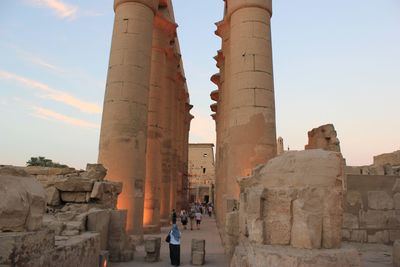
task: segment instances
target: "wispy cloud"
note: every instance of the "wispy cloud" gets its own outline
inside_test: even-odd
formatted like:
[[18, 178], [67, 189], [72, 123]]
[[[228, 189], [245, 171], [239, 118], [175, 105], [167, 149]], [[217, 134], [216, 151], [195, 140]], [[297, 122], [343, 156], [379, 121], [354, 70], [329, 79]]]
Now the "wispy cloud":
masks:
[[71, 18], [71, 19], [75, 18], [78, 10], [78, 7], [70, 4], [68, 4], [60, 0], [30, 0], [31, 3], [37, 6], [45, 7], [51, 9], [56, 12], [57, 16], [61, 18]]
[[98, 129], [99, 125], [94, 123], [64, 115], [65, 114], [58, 113], [54, 111], [40, 107], [33, 106], [33, 112], [31, 115], [42, 119], [49, 120], [55, 120], [59, 122], [63, 122], [63, 123], [80, 127]]
[[35, 90], [40, 93], [40, 97], [50, 99], [73, 107], [83, 112], [93, 114], [100, 114], [102, 110], [98, 104], [94, 103], [87, 102], [79, 99], [69, 94], [59, 90], [52, 88], [48, 85], [16, 74], [5, 71], [0, 70], [0, 79], [13, 81], [17, 83]]
[[24, 59], [32, 63], [33, 64], [43, 67], [58, 73], [65, 73], [65, 71], [59, 67], [52, 64], [48, 62], [42, 58], [38, 57], [39, 56], [29, 55], [27, 54]]

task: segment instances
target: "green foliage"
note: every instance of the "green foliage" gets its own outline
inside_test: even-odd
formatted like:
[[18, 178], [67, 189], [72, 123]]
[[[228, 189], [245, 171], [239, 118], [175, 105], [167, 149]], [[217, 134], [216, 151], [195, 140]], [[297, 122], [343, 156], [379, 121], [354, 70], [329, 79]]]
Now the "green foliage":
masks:
[[32, 157], [26, 162], [27, 166], [35, 166], [48, 167], [67, 168], [68, 168], [68, 166], [64, 164], [60, 164], [52, 161], [51, 159], [47, 159], [44, 157], [38, 156], [40, 157]]

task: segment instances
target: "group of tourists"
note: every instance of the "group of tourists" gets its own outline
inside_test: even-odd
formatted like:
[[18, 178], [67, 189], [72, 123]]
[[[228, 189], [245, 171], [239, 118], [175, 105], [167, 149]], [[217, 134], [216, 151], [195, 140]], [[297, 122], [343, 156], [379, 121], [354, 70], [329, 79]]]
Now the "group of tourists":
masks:
[[[190, 222], [190, 229], [193, 230], [194, 228], [194, 222], [196, 222], [196, 226], [197, 230], [200, 230], [200, 226], [202, 219], [202, 215], [207, 212], [210, 218], [212, 217], [213, 209], [213, 205], [210, 203], [205, 204], [197, 203], [192, 203], [190, 206], [189, 211], [184, 210], [186, 209], [181, 210], [179, 215], [181, 223], [186, 231], [188, 222]], [[165, 241], [169, 243], [170, 255], [171, 265], [176, 266], [180, 266], [180, 245], [181, 233], [177, 225], [177, 214], [174, 208], [171, 214], [172, 227], [167, 236]]]

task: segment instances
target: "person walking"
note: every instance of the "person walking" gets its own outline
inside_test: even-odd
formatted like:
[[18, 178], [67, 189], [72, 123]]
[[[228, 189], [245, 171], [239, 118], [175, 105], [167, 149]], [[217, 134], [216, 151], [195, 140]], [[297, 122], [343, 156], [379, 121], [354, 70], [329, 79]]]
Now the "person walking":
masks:
[[172, 224], [176, 224], [177, 219], [177, 215], [175, 209], [173, 209], [171, 214], [171, 218]]
[[188, 217], [186, 210], [182, 210], [181, 213], [180, 217], [181, 221], [182, 224], [185, 230], [187, 229]]
[[210, 218], [212, 215], [212, 213], [213, 209], [211, 205], [208, 206], [208, 212]]
[[169, 247], [170, 253], [170, 257], [171, 265], [175, 266], [179, 266], [180, 264], [180, 249], [181, 237], [181, 233], [178, 228], [177, 224], [176, 223], [172, 225], [172, 228], [169, 234], [170, 236]]
[[194, 208], [191, 208], [190, 212], [189, 213], [190, 225], [190, 229], [193, 230], [194, 223], [195, 217], [195, 212]]
[[200, 225], [202, 217], [202, 214], [199, 212], [201, 211], [195, 213], [195, 215], [197, 228], [198, 230], [200, 229]]

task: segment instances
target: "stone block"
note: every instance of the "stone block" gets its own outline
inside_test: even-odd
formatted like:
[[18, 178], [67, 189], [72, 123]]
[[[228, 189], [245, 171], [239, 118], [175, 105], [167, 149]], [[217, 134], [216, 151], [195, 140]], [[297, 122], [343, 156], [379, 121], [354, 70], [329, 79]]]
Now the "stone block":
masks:
[[342, 230], [342, 240], [345, 241], [349, 241], [351, 236], [351, 230], [343, 229]]
[[31, 177], [4, 176], [0, 176], [0, 231], [34, 231], [40, 229], [46, 205], [46, 193], [42, 185], [35, 178]]
[[308, 250], [298, 249], [286, 246], [256, 245], [246, 243], [237, 247], [231, 260], [230, 267], [270, 266], [279, 267], [290, 267], [294, 266], [309, 267], [360, 267], [361, 265], [360, 257], [357, 250], [355, 248], [345, 247], [338, 249], [316, 249]]
[[144, 244], [146, 253], [145, 260], [147, 262], [155, 262], [159, 261], [160, 257], [161, 242], [161, 238], [159, 237], [149, 237], [144, 240]]
[[389, 241], [392, 243], [397, 240], [400, 240], [400, 230], [389, 230]]
[[61, 199], [63, 202], [80, 203], [85, 203], [89, 202], [90, 198], [90, 193], [88, 192], [61, 192]]
[[389, 243], [389, 232], [386, 230], [382, 230], [384, 231], [378, 231], [373, 234], [368, 234], [368, 243], [381, 243], [385, 244]]
[[372, 209], [378, 210], [382, 210], [393, 209], [394, 206], [392, 197], [386, 192], [384, 191], [368, 191], [368, 207]]
[[393, 245], [392, 257], [393, 261], [393, 266], [396, 267], [400, 267], [400, 240], [396, 240]]
[[21, 266], [40, 266], [38, 265], [32, 265], [28, 263], [32, 260], [39, 257], [43, 254], [45, 254], [54, 249], [54, 234], [50, 229], [33, 232], [16, 232], [0, 233], [0, 265]]
[[393, 197], [394, 207], [394, 209], [399, 210], [400, 210], [400, 193], [395, 193]]
[[116, 207], [118, 195], [122, 192], [122, 183], [120, 182], [115, 182], [103, 181], [101, 182], [95, 182], [90, 197], [95, 200], [96, 200], [97, 203], [102, 204], [104, 208], [114, 208]]
[[296, 192], [292, 189], [286, 189], [272, 190], [267, 189], [264, 193], [264, 205], [263, 210], [264, 232], [265, 238], [264, 243], [274, 245], [289, 245], [291, 237], [292, 218], [291, 214], [292, 206], [292, 201]]
[[205, 250], [205, 240], [196, 239], [192, 239], [191, 242], [191, 251], [197, 251], [204, 252]]
[[125, 261], [125, 259], [129, 259], [131, 254], [133, 258], [133, 253], [128, 241], [127, 235], [125, 231], [126, 228], [127, 210], [110, 210], [110, 221], [108, 235], [108, 249], [110, 253], [110, 261], [114, 262]]
[[76, 229], [72, 230], [64, 230], [61, 232], [61, 236], [75, 236], [80, 235], [80, 231]]
[[304, 248], [308, 249], [321, 248], [322, 240], [322, 225], [323, 220], [322, 207], [321, 203], [323, 203], [321, 192], [313, 188], [313, 189], [308, 188], [302, 191], [293, 203], [293, 222], [291, 236], [291, 245], [296, 248]]
[[344, 213], [343, 216], [343, 228], [350, 229], [358, 229], [359, 227], [359, 225], [358, 216], [356, 216], [350, 213]]
[[388, 212], [379, 210], [368, 210], [367, 212], [361, 211], [361, 218], [360, 218], [367, 228], [374, 229], [379, 229], [386, 228], [386, 225], [388, 221], [387, 219], [388, 217]]
[[63, 192], [91, 192], [93, 188], [94, 181], [92, 180], [79, 177], [73, 177], [63, 181], [57, 182], [55, 183], [55, 187], [59, 190]]
[[60, 194], [59, 190], [52, 186], [46, 188], [47, 198], [47, 205], [53, 206], [57, 206], [61, 204]]
[[352, 230], [351, 232], [350, 241], [361, 243], [366, 243], [367, 241], [367, 231], [365, 230]]
[[64, 229], [65, 226], [63, 222], [58, 220], [55, 216], [46, 214], [43, 218], [43, 226], [48, 229], [52, 230], [56, 236], [61, 234]]
[[193, 265], [200, 266], [205, 264], [205, 252], [196, 251], [192, 251], [191, 256], [191, 264]]
[[87, 164], [86, 168], [86, 172], [85, 172], [81, 175], [84, 176], [86, 178], [93, 180], [102, 181], [106, 175], [107, 173], [107, 171], [102, 164]]
[[343, 206], [342, 195], [342, 188], [338, 189], [337, 187], [335, 188], [325, 189], [323, 195], [323, 208], [322, 247], [327, 249], [334, 248], [340, 248], [342, 236], [341, 238], [342, 231], [341, 231], [343, 224], [343, 211], [342, 204]]
[[392, 188], [392, 192], [395, 193], [400, 193], [400, 178], [397, 178]]
[[101, 249], [103, 250], [107, 250], [108, 236], [109, 227], [110, 219], [110, 212], [107, 210], [101, 210], [93, 209], [88, 212], [87, 219], [87, 227], [88, 231], [97, 232], [100, 234], [100, 239]]

